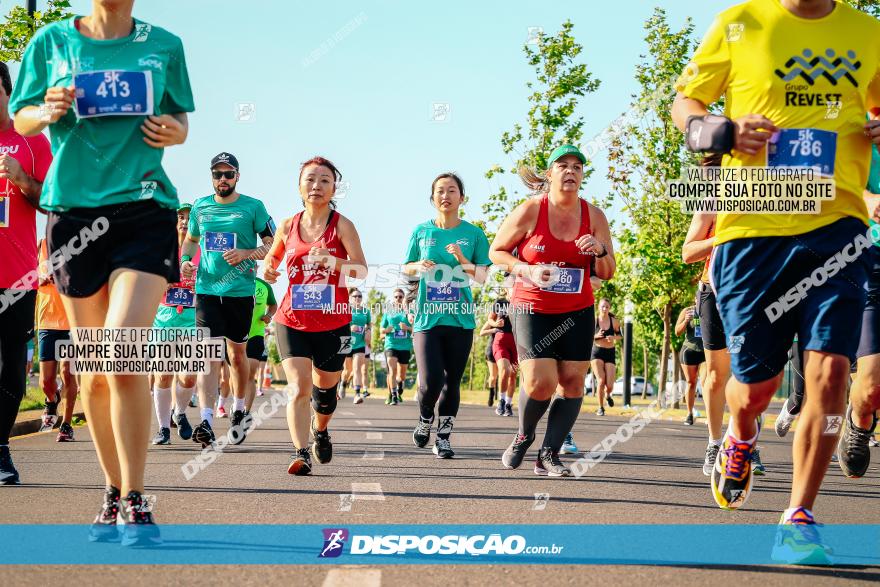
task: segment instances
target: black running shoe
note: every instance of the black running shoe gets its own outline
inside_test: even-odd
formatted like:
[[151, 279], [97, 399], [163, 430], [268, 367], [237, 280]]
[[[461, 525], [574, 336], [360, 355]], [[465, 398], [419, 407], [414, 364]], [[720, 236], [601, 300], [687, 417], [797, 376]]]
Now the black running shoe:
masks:
[[153, 438], [151, 443], [154, 445], [166, 445], [170, 444], [170, 428], [161, 427]]
[[545, 474], [550, 477], [564, 477], [571, 476], [571, 470], [564, 465], [559, 458], [559, 454], [548, 447], [541, 447], [537, 460], [540, 464], [544, 472], [539, 472], [539, 468], [536, 464], [535, 473], [541, 475]]
[[432, 422], [425, 422], [420, 418], [413, 432], [412, 438], [415, 445], [420, 448], [424, 448], [428, 444], [430, 437]]
[[57, 414], [58, 401], [47, 401], [45, 403], [45, 407], [41, 416], [41, 426], [39, 430], [41, 432], [52, 430], [60, 418]]
[[193, 408], [197, 407], [198, 403], [197, 397], [194, 393], [191, 397], [188, 405]]
[[20, 480], [19, 475], [13, 463], [9, 446], [2, 446], [0, 449], [0, 485], [20, 485]]
[[152, 518], [151, 505], [140, 492], [131, 490], [122, 502], [122, 512], [125, 523], [122, 533], [122, 546], [156, 546], [162, 543], [159, 529]]
[[505, 409], [504, 416], [509, 417], [513, 417], [512, 403], [510, 402], [506, 402], [505, 405]]
[[871, 428], [866, 430], [858, 427], [851, 421], [852, 407], [850, 404], [847, 409], [844, 426], [838, 443], [837, 452], [839, 465], [846, 476], [850, 478], [859, 478], [863, 476], [869, 467], [870, 459], [869, 442], [873, 436], [877, 421], [875, 415]]
[[611, 395], [612, 394], [609, 394], [606, 399], [608, 407], [614, 407], [614, 401]]
[[232, 416], [229, 430], [227, 434], [229, 439], [233, 445], [240, 445], [245, 439], [247, 432], [246, 428], [242, 425], [245, 415], [243, 410], [235, 410]]
[[203, 420], [193, 431], [192, 436], [193, 441], [202, 445], [202, 449], [214, 443], [215, 437], [213, 430], [207, 420]]
[[70, 442], [74, 441], [74, 431], [72, 426], [67, 422], [63, 422], [59, 428], [58, 434], [56, 438], [56, 442]]
[[177, 425], [177, 432], [179, 437], [184, 440], [189, 440], [193, 434], [193, 429], [185, 413], [175, 414], [173, 418]]
[[507, 448], [502, 456], [502, 462], [505, 467], [509, 469], [515, 469], [520, 466], [525, 456], [535, 437], [528, 438], [524, 435], [518, 433], [509, 447]]
[[90, 542], [118, 542], [120, 539], [117, 523], [120, 501], [120, 490], [112, 486], [108, 486], [105, 491], [102, 509], [96, 517], [90, 528], [89, 534], [88, 538]]
[[315, 427], [315, 421], [313, 417], [312, 422], [312, 437], [313, 435], [312, 453], [317, 461], [322, 464], [330, 463], [332, 457], [332, 447], [331, 438], [328, 430], [318, 431]]
[[684, 425], [691, 426], [694, 424], [694, 417], [692, 413], [688, 413], [684, 421]]
[[451, 459], [455, 454], [451, 447], [450, 442], [448, 438], [439, 438], [438, 436], [431, 451], [437, 456], [438, 459]]
[[401, 401], [400, 397], [398, 393], [394, 393], [392, 396], [392, 405], [397, 405], [401, 403]]
[[488, 404], [486, 404], [490, 407], [493, 406], [495, 398], [495, 390], [490, 388], [489, 391]]
[[303, 476], [311, 474], [311, 458], [308, 447], [307, 448], [299, 449], [294, 453], [292, 461], [288, 468], [288, 473], [292, 475]]

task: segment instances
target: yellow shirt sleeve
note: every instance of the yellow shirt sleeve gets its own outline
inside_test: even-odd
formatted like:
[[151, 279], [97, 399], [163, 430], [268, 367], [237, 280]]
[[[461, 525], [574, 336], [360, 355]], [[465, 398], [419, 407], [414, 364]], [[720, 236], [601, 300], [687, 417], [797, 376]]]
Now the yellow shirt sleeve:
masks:
[[713, 103], [725, 93], [728, 85], [731, 66], [729, 47], [726, 38], [726, 22], [720, 18], [716, 18], [703, 39], [686, 71], [684, 72], [676, 85], [676, 89], [685, 96], [699, 101], [708, 106]]

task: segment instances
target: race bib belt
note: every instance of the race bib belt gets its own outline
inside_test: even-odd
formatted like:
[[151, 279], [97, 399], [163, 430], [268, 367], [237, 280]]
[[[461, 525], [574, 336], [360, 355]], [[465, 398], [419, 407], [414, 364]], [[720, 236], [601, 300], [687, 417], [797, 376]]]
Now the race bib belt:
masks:
[[236, 248], [236, 234], [231, 232], [220, 232], [206, 231], [204, 235], [205, 241], [205, 247], [207, 251], [216, 252], [224, 252]]
[[190, 289], [182, 287], [171, 287], [166, 292], [164, 300], [164, 304], [170, 306], [194, 307], [194, 292]]
[[815, 129], [782, 129], [771, 137], [767, 147], [768, 167], [786, 167], [813, 168], [817, 170], [819, 174], [830, 177], [834, 175], [837, 138], [837, 132]]
[[427, 282], [427, 300], [430, 302], [458, 302], [460, 299], [460, 288], [455, 286], [450, 282], [445, 282], [441, 283], [435, 282]]
[[291, 305], [294, 310], [332, 310], [334, 303], [334, 287], [327, 284], [315, 284], [311, 285], [293, 284], [291, 287]]
[[541, 288], [542, 290], [555, 293], [572, 294], [580, 293], [582, 288], [583, 280], [584, 270], [580, 268], [559, 268], [559, 278], [557, 282], [547, 287]]
[[74, 76], [76, 113], [79, 118], [86, 118], [104, 116], [137, 115], [142, 116], [153, 114], [153, 100], [152, 71], [103, 70], [80, 73]]

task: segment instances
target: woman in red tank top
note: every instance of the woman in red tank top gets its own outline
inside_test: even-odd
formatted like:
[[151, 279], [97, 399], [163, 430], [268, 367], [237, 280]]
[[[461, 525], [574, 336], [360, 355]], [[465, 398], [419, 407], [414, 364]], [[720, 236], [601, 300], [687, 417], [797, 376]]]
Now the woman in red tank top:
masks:
[[[590, 264], [595, 259], [596, 277], [606, 280], [614, 276], [615, 264], [608, 224], [603, 212], [579, 197], [579, 190], [584, 177], [585, 156], [573, 145], [565, 145], [555, 149], [548, 159], [549, 169], [541, 175], [525, 170], [522, 174], [526, 185], [541, 195], [523, 202], [505, 219], [490, 249], [490, 260], [507, 269], [515, 280], [513, 295], [508, 311], [512, 321], [524, 386], [520, 390], [520, 429], [501, 459], [506, 468], [518, 468], [534, 439], [537, 424], [549, 407], [547, 430], [535, 464], [536, 475], [569, 476], [572, 472], [560, 462], [558, 454], [564, 439], [576, 421], [583, 399], [585, 377], [588, 370], [594, 323], [592, 287], [590, 281]], [[550, 405], [558, 385], [564, 394]]]
[[[351, 348], [351, 314], [344, 282], [346, 277], [365, 278], [367, 270], [359, 236], [352, 222], [337, 212], [332, 198], [342, 174], [330, 161], [322, 157], [316, 157], [304, 163], [300, 169], [299, 188], [305, 209], [281, 224], [264, 264], [264, 280], [274, 284], [280, 274], [277, 268], [285, 254], [289, 285], [275, 317], [276, 339], [292, 400], [287, 409], [288, 424], [296, 451], [288, 470], [291, 475], [310, 475], [312, 464], [308, 445], [310, 430], [314, 440], [310, 450], [319, 463], [328, 463], [332, 457], [332, 446], [327, 428], [337, 404], [336, 391], [346, 355]], [[309, 397], [315, 413], [310, 417]]]

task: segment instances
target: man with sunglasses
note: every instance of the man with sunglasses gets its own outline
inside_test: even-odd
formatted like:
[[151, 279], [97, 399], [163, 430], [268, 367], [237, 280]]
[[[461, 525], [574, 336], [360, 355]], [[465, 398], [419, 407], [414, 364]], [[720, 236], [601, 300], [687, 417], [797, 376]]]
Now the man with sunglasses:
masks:
[[[183, 244], [181, 270], [185, 278], [190, 278], [194, 268], [191, 261], [199, 245], [202, 252], [196, 284], [196, 325], [200, 328], [209, 328], [211, 338], [225, 338], [235, 400], [229, 438], [233, 444], [240, 444], [245, 437], [244, 416], [249, 374], [246, 351], [254, 306], [256, 260], [264, 257], [272, 244], [275, 226], [264, 205], [260, 200], [239, 193], [236, 188], [239, 177], [239, 163], [234, 155], [224, 152], [213, 158], [210, 165], [214, 194], [198, 199], [192, 208], [187, 237]], [[198, 375], [197, 384], [202, 422], [193, 430], [193, 440], [205, 447], [214, 442], [213, 423], [213, 410], [217, 397], [220, 363], [214, 362], [209, 373]]]

